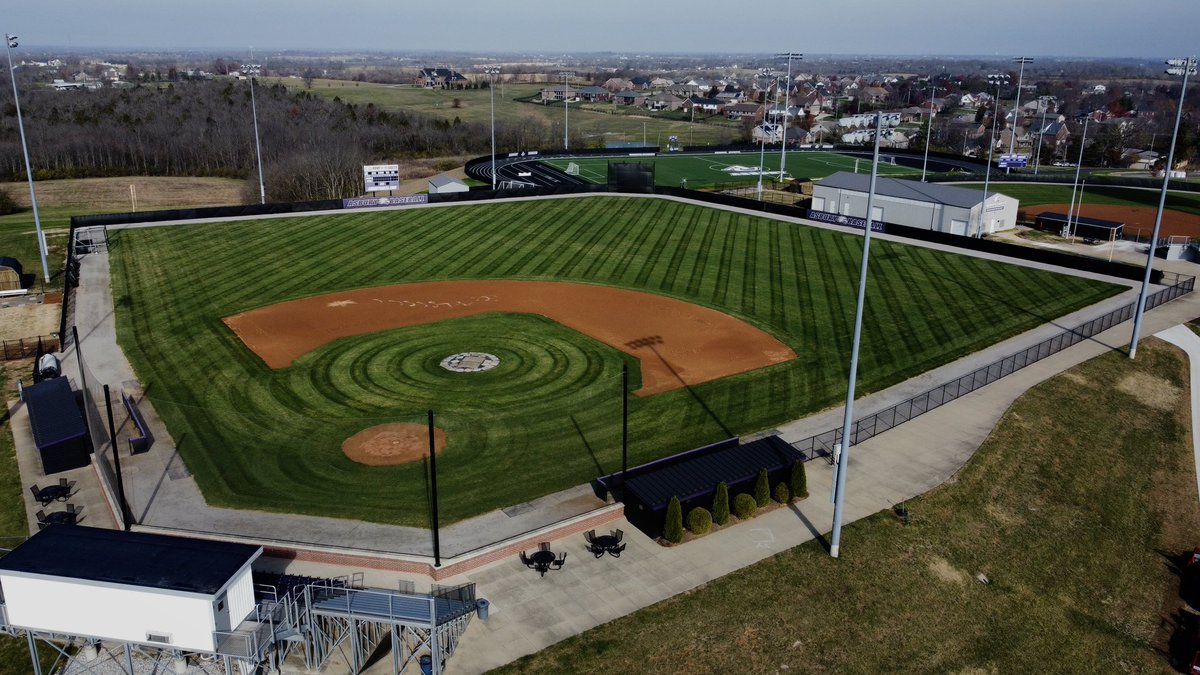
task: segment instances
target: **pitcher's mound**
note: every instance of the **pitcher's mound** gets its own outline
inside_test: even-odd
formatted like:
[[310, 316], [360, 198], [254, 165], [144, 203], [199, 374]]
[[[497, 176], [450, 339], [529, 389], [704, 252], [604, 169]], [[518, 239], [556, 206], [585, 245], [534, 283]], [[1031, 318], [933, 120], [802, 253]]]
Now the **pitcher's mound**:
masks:
[[[427, 426], [418, 424], [402, 423], [393, 423], [374, 426], [366, 429], [346, 439], [342, 445], [343, 452], [353, 461], [372, 466], [400, 465], [421, 460], [427, 456], [429, 447]], [[444, 430], [434, 427], [434, 445], [437, 452], [441, 452], [447, 442]]]

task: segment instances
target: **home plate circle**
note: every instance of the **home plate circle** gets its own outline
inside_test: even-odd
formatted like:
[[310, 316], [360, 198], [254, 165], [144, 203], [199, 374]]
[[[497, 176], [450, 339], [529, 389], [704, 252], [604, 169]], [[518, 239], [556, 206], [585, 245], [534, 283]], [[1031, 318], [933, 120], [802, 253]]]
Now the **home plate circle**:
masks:
[[442, 360], [440, 364], [444, 369], [456, 372], [483, 372], [496, 367], [500, 363], [500, 359], [493, 354], [477, 352], [464, 352], [452, 355]]

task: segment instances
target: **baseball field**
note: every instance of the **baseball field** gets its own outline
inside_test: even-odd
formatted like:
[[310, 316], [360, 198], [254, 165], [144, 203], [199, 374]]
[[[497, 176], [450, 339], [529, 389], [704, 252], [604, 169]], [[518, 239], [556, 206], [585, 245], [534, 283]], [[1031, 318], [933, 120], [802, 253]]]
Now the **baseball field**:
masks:
[[[430, 408], [446, 445], [437, 457], [442, 522], [458, 520], [580, 484], [620, 467], [621, 366], [630, 366], [630, 461], [634, 465], [735, 434], [753, 432], [838, 403], [844, 392], [861, 239], [857, 236], [654, 198], [591, 197], [120, 230], [111, 233], [112, 280], [119, 340], [209, 503], [222, 506], [311, 514], [419, 526], [428, 525], [426, 468], [423, 461], [381, 466], [350, 460], [342, 443], [371, 427], [424, 424]], [[879, 389], [1119, 292], [1118, 286], [888, 242], [874, 243], [860, 367], [860, 393]], [[667, 366], [676, 335], [633, 320], [642, 303], [630, 300], [587, 315], [594, 324], [569, 328], [573, 307], [545, 311], [518, 301], [441, 320], [399, 321], [380, 311], [365, 331], [329, 329], [349, 320], [318, 312], [296, 315], [327, 338], [296, 347], [286, 362], [268, 361], [251, 335], [271, 337], [267, 323], [238, 324], [235, 318], [319, 295], [322, 312], [405, 299], [404, 309], [454, 304], [420, 283], [541, 281], [663, 297], [671, 302], [648, 314], [651, 319], [708, 322], [706, 312], [720, 313], [739, 329], [763, 334], [786, 347], [752, 369], [708, 378], [679, 371], [674, 387], [642, 387], [646, 351], [662, 350]], [[453, 372], [440, 365], [447, 357], [468, 351], [496, 355], [500, 363], [486, 372]], [[720, 363], [729, 358], [716, 343], [696, 346], [687, 363]], [[538, 295], [541, 303], [592, 303], [592, 294]], [[484, 302], [482, 285], [457, 296], [459, 303]]]
[[[765, 169], [764, 181], [777, 176], [782, 158], [777, 147], [773, 150], [768, 148], [760, 161], [760, 152], [747, 152], [679, 155], [663, 154], [648, 157], [552, 159], [542, 161], [565, 171], [572, 162], [579, 167], [579, 177], [594, 183], [605, 183], [608, 177], [607, 166], [609, 161], [647, 162], [655, 164], [655, 180], [658, 185], [679, 186], [685, 178], [689, 188], [699, 188], [722, 184], [757, 184], [760, 165]], [[786, 156], [786, 178], [822, 178], [839, 171], [870, 171], [870, 158], [858, 158], [833, 152], [791, 151]], [[899, 176], [920, 175], [920, 170], [880, 161], [880, 175]]]

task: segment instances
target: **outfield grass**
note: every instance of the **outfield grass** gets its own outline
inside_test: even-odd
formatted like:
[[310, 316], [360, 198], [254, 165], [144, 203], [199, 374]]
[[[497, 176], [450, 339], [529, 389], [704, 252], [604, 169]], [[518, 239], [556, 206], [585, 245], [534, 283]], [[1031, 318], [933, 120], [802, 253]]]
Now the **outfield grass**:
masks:
[[[455, 118], [470, 122], [489, 124], [492, 112], [492, 97], [487, 89], [450, 90], [428, 89], [412, 85], [379, 84], [341, 80], [316, 79], [310, 91], [314, 94], [364, 106], [370, 104], [389, 110], [404, 110], [424, 113], [451, 120]], [[676, 135], [688, 146], [731, 143], [740, 136], [740, 129], [723, 124], [706, 124], [641, 115], [622, 114], [614, 108], [612, 114], [571, 105], [568, 122], [573, 136], [578, 132], [591, 147], [604, 147], [606, 141], [646, 141], [652, 144], [665, 145], [669, 136]], [[497, 120], [515, 124], [527, 124], [532, 120], [558, 132], [555, 137], [561, 139], [564, 121], [563, 105], [545, 105], [515, 100], [537, 95], [544, 88], [553, 84], [507, 83], [496, 88], [495, 115]], [[288, 78], [275, 80], [292, 90], [302, 90], [303, 82]], [[499, 148], [504, 152], [529, 148]]]
[[[911, 521], [906, 527], [887, 511], [845, 527], [841, 558], [834, 560], [814, 541], [559, 643], [497, 671], [503, 673], [608, 673], [612, 672], [715, 673], [1141, 673], [1174, 672], [1166, 656], [1172, 621], [1182, 616], [1173, 566], [1192, 548], [1199, 518], [1189, 432], [1188, 365], [1179, 352], [1156, 341], [1147, 341], [1134, 362], [1113, 351], [1035, 387], [1017, 401], [964, 469], [942, 487], [908, 502]], [[980, 572], [990, 578], [988, 586], [975, 581]]]
[[[781, 160], [780, 152], [777, 148], [764, 154], [760, 164], [760, 153], [752, 152], [691, 155], [661, 155], [649, 157], [554, 159], [542, 160], [547, 164], [563, 170], [571, 163], [579, 164], [579, 177], [594, 183], [607, 183], [607, 166], [610, 161], [621, 161], [651, 163], [655, 164], [655, 181], [657, 185], [678, 186], [686, 179], [688, 188], [699, 189], [724, 184], [750, 185], [758, 182], [758, 174], [741, 176], [725, 169], [736, 166], [749, 167], [756, 171], [760, 165], [768, 172], [763, 180], [770, 180], [772, 171], [777, 179]], [[823, 178], [839, 171], [870, 171], [870, 160], [831, 152], [789, 152], [786, 159], [786, 177]], [[919, 174], [919, 170], [902, 166], [880, 163], [880, 175], [907, 176]]]
[[[343, 289], [439, 279], [546, 279], [603, 284], [667, 295], [729, 313], [771, 333], [797, 351], [797, 360], [681, 390], [631, 400], [630, 461], [635, 465], [703, 443], [765, 428], [829, 406], [843, 398], [861, 239], [856, 236], [659, 199], [592, 197], [113, 231], [113, 284], [119, 339], [210, 504], [279, 510], [425, 526], [425, 485], [421, 466], [370, 468], [350, 462], [339, 451], [342, 439], [382, 422], [420, 421], [431, 407], [450, 437], [438, 464], [442, 517], [450, 522], [586, 482], [620, 466], [620, 353], [537, 318], [494, 315], [346, 338], [316, 350], [291, 368], [272, 372], [226, 328], [221, 318], [263, 305]], [[859, 391], [874, 391], [1119, 292], [1118, 286], [881, 241], [873, 251]], [[444, 374], [435, 362], [457, 351], [485, 348], [513, 357], [516, 367], [492, 378]]]
[[[1019, 200], [1022, 207], [1052, 204], [1069, 204], [1072, 196], [1072, 185], [1025, 183], [993, 183], [988, 188]], [[1147, 207], [1157, 209], [1161, 193], [1157, 190], [1087, 185], [1083, 202], [1087, 204], [1094, 204]], [[1200, 215], [1200, 193], [1175, 192], [1168, 192], [1166, 207], [1171, 210]], [[970, 183], [963, 185], [982, 189], [982, 183]]]

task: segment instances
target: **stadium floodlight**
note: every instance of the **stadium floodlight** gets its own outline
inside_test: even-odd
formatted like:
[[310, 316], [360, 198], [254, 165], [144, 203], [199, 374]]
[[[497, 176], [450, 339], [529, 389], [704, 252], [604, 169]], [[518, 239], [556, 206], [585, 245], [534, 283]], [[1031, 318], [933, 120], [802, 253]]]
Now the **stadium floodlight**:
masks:
[[[767, 117], [765, 112], [767, 107], [768, 101], [765, 92], [764, 95], [763, 106], [764, 112], [760, 132], [760, 162], [758, 174], [757, 189], [757, 194], [760, 202], [763, 200], [763, 175], [765, 172], [765, 143], [767, 131]], [[773, 70], [769, 68], [760, 68], [759, 73], [761, 77], [769, 77], [773, 75]]]
[[483, 66], [483, 72], [489, 76], [489, 92], [491, 100], [491, 158], [492, 188], [494, 191], [497, 187], [496, 162], [495, 123], [495, 107], [494, 90], [496, 77], [501, 71], [500, 66]]
[[[1021, 123], [1020, 97], [1023, 80], [1023, 72], [1025, 64], [1032, 63], [1034, 59], [1030, 57], [1020, 56], [1012, 59], [1012, 62], [1019, 64], [1019, 74], [1018, 83], [1014, 108], [1014, 117], [1013, 130], [1010, 136], [1009, 154], [1015, 154], [1015, 148], [1016, 133]], [[1006, 167], [1006, 174], [1011, 172], [1011, 167]]]
[[786, 155], [788, 122], [788, 118], [790, 107], [790, 91], [792, 86], [791, 73], [791, 67], [793, 59], [798, 60], [803, 60], [803, 53], [785, 52], [774, 54], [777, 59], [787, 59], [787, 64], [786, 85], [784, 97], [784, 118], [783, 137], [781, 145], [781, 161], [779, 175], [780, 182], [782, 183], [784, 179], [786, 163]]
[[569, 86], [569, 79], [575, 76], [574, 71], [560, 71], [559, 75], [563, 76], [564, 82], [563, 96], [564, 106], [564, 150], [569, 150], [569, 98], [568, 94]]
[[861, 339], [863, 312], [868, 271], [869, 252], [879, 159], [880, 142], [882, 127], [882, 113], [876, 111], [874, 148], [865, 221], [863, 246], [853, 334], [847, 396], [840, 439], [840, 450], [835, 466], [834, 487], [834, 512], [829, 554], [834, 558], [839, 557], [841, 528], [843, 518], [847, 471], [851, 446], [853, 442], [851, 435], [858, 360]]
[[[1077, 227], [1078, 216], [1076, 202], [1076, 193], [1080, 180], [1080, 175], [1083, 159], [1083, 153], [1086, 142], [1086, 135], [1091, 116], [1090, 112], [1084, 119], [1084, 124], [1080, 141], [1080, 148], [1078, 160], [1076, 164], [1076, 171], [1073, 183], [1073, 188], [1070, 209], [1069, 207], [1067, 226], [1070, 232], [1071, 244], [1074, 240], [1074, 234]], [[1081, 205], [1083, 197], [1082, 190], [1079, 193], [1079, 204]]]
[[257, 120], [255, 92], [254, 82], [261, 70], [261, 64], [245, 64], [242, 69], [249, 78], [252, 103], [252, 115], [258, 172], [260, 195], [260, 204], [265, 204], [265, 191], [259, 131]]
[[1194, 56], [1183, 59], [1171, 59], [1166, 62], [1169, 67], [1166, 73], [1183, 76], [1176, 118], [1168, 151], [1167, 161], [1163, 168], [1163, 179], [1158, 207], [1149, 247], [1142, 285], [1134, 314], [1134, 323], [1129, 352], [1130, 359], [1135, 358], [1150, 279], [1155, 250], [1160, 230], [1174, 157], [1175, 145], [1180, 124], [1189, 75], [1194, 75], [1197, 71], [1197, 58]]
[[986, 227], [988, 188], [990, 180], [990, 170], [992, 163], [995, 144], [996, 128], [999, 115], [999, 109], [1000, 87], [1010, 81], [1007, 75], [994, 74], [988, 76], [988, 82], [995, 85], [996, 91], [994, 103], [992, 133], [989, 137], [987, 163], [983, 195], [983, 204], [980, 215], [980, 222], [977, 231], [977, 238], [982, 238]]
[[19, 98], [15, 69], [13, 64], [11, 50], [18, 46], [18, 35], [6, 34], [7, 56], [21, 141], [35, 225], [35, 231], [38, 242], [38, 247], [43, 274], [44, 282], [49, 284], [50, 278], [47, 259], [47, 247], [41, 223], [27, 144]]
[[926, 182], [926, 176], [930, 143], [934, 113], [934, 97], [937, 91], [941, 88], [934, 85], [931, 77], [929, 83], [929, 116], [926, 131], [926, 138], [923, 164], [921, 182]]

